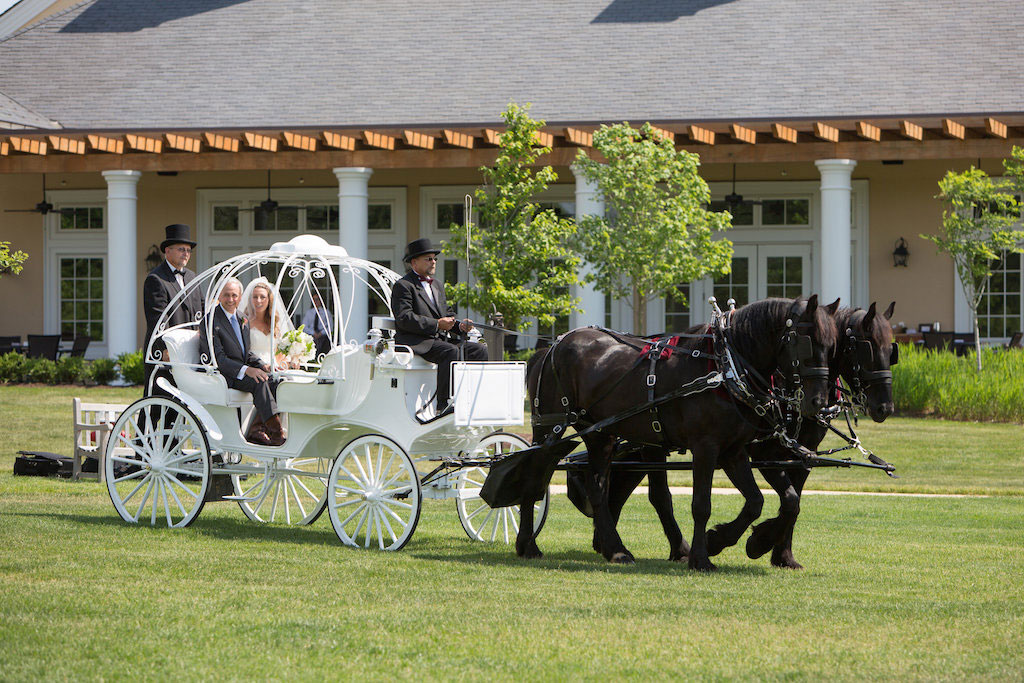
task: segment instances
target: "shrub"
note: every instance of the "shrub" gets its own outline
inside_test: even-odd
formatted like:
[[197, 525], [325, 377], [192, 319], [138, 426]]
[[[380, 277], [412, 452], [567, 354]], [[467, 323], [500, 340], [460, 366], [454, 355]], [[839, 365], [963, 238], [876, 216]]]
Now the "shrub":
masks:
[[85, 369], [85, 364], [83, 358], [79, 357], [65, 357], [58, 360], [56, 364], [56, 379], [57, 383], [66, 384], [73, 384], [82, 380]]
[[531, 357], [536, 353], [536, 349], [528, 348], [526, 349], [519, 349], [511, 353], [506, 353], [506, 360], [513, 361], [521, 361], [528, 362]]
[[960, 420], [993, 421], [1024, 423], [1024, 382], [1019, 378], [1024, 377], [1024, 352], [994, 348], [982, 348], [983, 371], [978, 372], [974, 352], [962, 357], [946, 351], [923, 350], [916, 347], [904, 345], [900, 350], [900, 362], [893, 371], [893, 393], [897, 412], [904, 414], [929, 415]]
[[8, 384], [11, 383], [18, 383], [24, 381], [24, 376], [26, 368], [26, 358], [21, 354], [13, 351], [0, 356], [0, 383]]
[[115, 367], [115, 360], [107, 358], [93, 360], [87, 367], [85, 377], [94, 383], [104, 385], [112, 381], [117, 375]]
[[117, 363], [122, 377], [131, 384], [136, 385], [144, 384], [145, 378], [145, 367], [142, 350], [134, 352], [121, 354], [117, 359]]
[[28, 382], [34, 382], [52, 384], [56, 383], [57, 379], [57, 367], [56, 362], [47, 358], [29, 358], [26, 363], [25, 380]]

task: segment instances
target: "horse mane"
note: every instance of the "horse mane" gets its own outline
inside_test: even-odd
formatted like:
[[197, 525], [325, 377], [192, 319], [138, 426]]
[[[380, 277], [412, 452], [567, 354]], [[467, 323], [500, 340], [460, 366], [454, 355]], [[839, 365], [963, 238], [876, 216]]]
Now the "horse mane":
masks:
[[[838, 330], [845, 335], [845, 329], [850, 328], [860, 330], [863, 319], [866, 314], [866, 310], [859, 307], [845, 307], [837, 311], [835, 319]], [[880, 313], [876, 313], [870, 334], [867, 336], [876, 348], [884, 348], [893, 342], [892, 330], [884, 317]]]
[[[764, 339], [766, 331], [778, 335], [784, 328], [786, 317], [795, 300], [783, 298], [768, 298], [748, 304], [736, 310], [732, 317], [731, 326], [735, 332], [733, 339], [739, 348], [740, 353], [749, 353], [753, 350], [745, 347], [744, 341]], [[827, 347], [834, 346], [837, 340], [837, 330], [835, 324], [822, 305], [815, 310], [812, 337], [816, 344]]]

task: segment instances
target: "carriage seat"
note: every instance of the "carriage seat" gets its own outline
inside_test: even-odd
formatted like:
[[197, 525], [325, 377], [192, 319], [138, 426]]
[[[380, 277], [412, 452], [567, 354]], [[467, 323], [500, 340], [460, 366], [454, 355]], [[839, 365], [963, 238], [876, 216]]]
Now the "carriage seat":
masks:
[[[402, 358], [398, 355], [384, 365], [388, 366], [400, 368], [408, 370], [436, 370], [437, 365], [418, 356], [412, 353], [412, 358], [407, 362], [401, 362]], [[389, 338], [393, 338], [396, 330], [395, 320], [391, 317], [372, 316], [372, 327], [382, 331], [384, 337]], [[407, 347], [398, 345], [395, 350], [400, 352], [404, 350], [410, 355], [412, 350]]]
[[161, 338], [165, 343], [171, 363], [171, 373], [178, 388], [201, 403], [234, 407], [247, 407], [252, 405], [252, 394], [228, 388], [224, 375], [217, 373], [206, 373], [189, 365], [200, 365], [199, 331], [195, 330], [178, 329], [166, 332]]

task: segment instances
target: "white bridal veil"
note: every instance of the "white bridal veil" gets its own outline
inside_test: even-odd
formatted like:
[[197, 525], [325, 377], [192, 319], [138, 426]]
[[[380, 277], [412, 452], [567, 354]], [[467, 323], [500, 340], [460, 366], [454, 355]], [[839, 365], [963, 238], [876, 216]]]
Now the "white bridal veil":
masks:
[[[254, 315], [251, 298], [253, 290], [257, 284], [265, 284], [273, 294], [273, 309], [271, 313], [274, 325], [280, 330], [281, 334], [294, 329], [293, 324], [278, 290], [266, 277], [260, 276], [251, 281], [245, 288], [242, 297], [244, 317], [251, 319]], [[275, 343], [279, 339], [275, 337]]]

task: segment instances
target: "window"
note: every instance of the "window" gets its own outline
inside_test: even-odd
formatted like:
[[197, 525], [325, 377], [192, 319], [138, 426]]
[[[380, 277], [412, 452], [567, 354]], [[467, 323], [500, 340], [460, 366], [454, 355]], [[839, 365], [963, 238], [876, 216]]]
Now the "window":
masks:
[[[391, 313], [388, 306], [374, 290], [375, 282], [371, 276], [367, 276], [369, 281], [367, 294], [368, 298], [368, 327], [372, 327], [372, 319], [374, 316], [383, 317], [389, 317]], [[375, 259], [374, 262], [386, 268], [391, 268], [391, 260], [387, 259]]]
[[73, 337], [85, 335], [97, 342], [103, 342], [104, 274], [104, 258], [88, 258], [66, 257], [60, 259], [59, 267], [60, 271], [59, 327], [62, 336]]
[[214, 206], [214, 213], [213, 230], [216, 232], [237, 232], [239, 229], [239, 206]]
[[436, 228], [440, 231], [448, 231], [453, 223], [460, 226], [464, 225], [465, 208], [463, 203], [438, 203], [436, 206]]
[[750, 302], [750, 291], [751, 285], [749, 275], [749, 259], [745, 257], [733, 257], [732, 262], [732, 268], [729, 274], [719, 276], [714, 279], [713, 294], [716, 298], [720, 307], [724, 310], [726, 303], [730, 297], [734, 299], [738, 308]]
[[766, 296], [773, 297], [795, 298], [801, 295], [803, 286], [803, 258], [799, 256], [770, 256], [766, 258], [767, 271], [766, 276]]
[[335, 204], [333, 205], [309, 205], [305, 207], [306, 231], [337, 231], [339, 228], [339, 206]]
[[743, 203], [730, 205], [724, 201], [712, 201], [708, 210], [719, 212], [727, 210], [731, 213], [733, 218], [732, 225], [737, 226], [752, 226], [754, 222], [754, 216], [753, 211], [754, 205], [749, 203]]
[[664, 327], [666, 332], [679, 332], [684, 331], [690, 327], [690, 312], [689, 308], [690, 290], [690, 283], [676, 285], [676, 293], [671, 294], [665, 298], [665, 320]]
[[767, 199], [762, 201], [762, 225], [809, 225], [809, 199]]
[[992, 265], [992, 273], [987, 291], [982, 297], [977, 311], [980, 336], [984, 338], [1007, 338], [1022, 329], [1022, 259], [1019, 253], [1003, 252], [1002, 257]]
[[60, 224], [59, 229], [63, 231], [80, 230], [103, 230], [104, 226], [104, 207], [75, 208], [61, 207]]
[[387, 231], [392, 229], [392, 206], [389, 204], [370, 204], [368, 207], [368, 230]]

